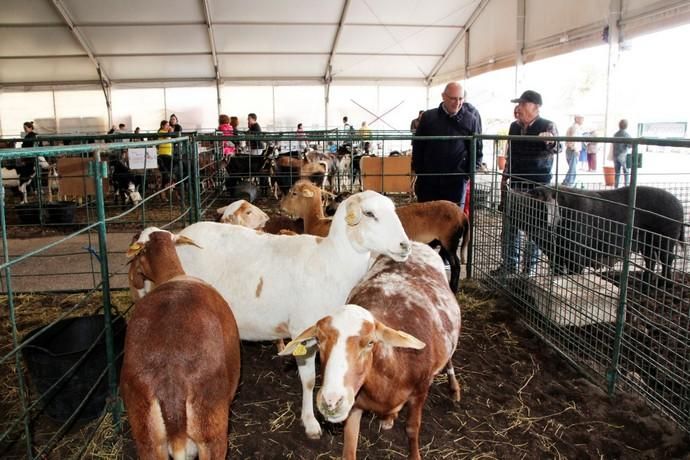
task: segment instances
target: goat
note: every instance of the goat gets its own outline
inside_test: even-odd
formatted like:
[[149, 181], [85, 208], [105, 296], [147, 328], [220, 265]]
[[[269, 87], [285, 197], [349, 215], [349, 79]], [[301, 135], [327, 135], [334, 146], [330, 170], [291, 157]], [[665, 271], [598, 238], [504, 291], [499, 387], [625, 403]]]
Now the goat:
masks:
[[324, 236], [328, 235], [331, 225], [332, 220], [325, 217], [321, 205], [322, 201], [321, 194], [321, 189], [307, 180], [301, 180], [296, 183], [281, 200], [280, 207], [289, 214], [303, 219], [306, 233], [318, 236]]
[[[396, 214], [391, 200], [373, 191], [368, 191], [354, 195], [344, 202], [334, 217], [330, 232], [324, 239], [310, 235], [285, 236], [262, 233], [239, 226], [207, 222], [200, 222], [184, 228], [180, 234], [194, 240], [204, 247], [179, 246], [177, 250], [183, 267], [188, 274], [202, 278], [218, 289], [226, 299], [231, 299], [242, 340], [259, 341], [295, 337], [306, 327], [330, 312], [335, 306], [343, 304], [352, 288], [364, 275], [368, 269], [372, 252], [386, 255], [398, 261], [406, 261], [410, 250], [410, 243]], [[321, 429], [313, 413], [313, 391], [315, 375], [315, 355], [313, 351], [297, 362], [303, 390], [301, 417], [308, 437], [320, 438]], [[137, 295], [150, 290], [150, 283], [129, 283]], [[329, 286], [326, 290], [314, 286]]]
[[[440, 200], [422, 203], [415, 203], [405, 206], [398, 207], [396, 211], [406, 233], [410, 239], [423, 243], [439, 242], [441, 246], [441, 256], [450, 262], [451, 271], [449, 283], [453, 292], [458, 292], [461, 267], [469, 240], [469, 224], [466, 216], [457, 205], [449, 201]], [[330, 225], [330, 219], [325, 218], [321, 206], [321, 192], [319, 188], [306, 181], [299, 181], [281, 201], [281, 208], [290, 214], [304, 219], [306, 233], [324, 237], [328, 232]], [[457, 254], [461, 239], [461, 259]]]
[[139, 458], [175, 458], [222, 459], [226, 457], [229, 410], [239, 382], [240, 366], [240, 346], [237, 326], [229, 305], [213, 287], [201, 280], [186, 275], [175, 250], [175, 244], [195, 244], [189, 239], [151, 226], [136, 237], [126, 253], [131, 262], [129, 278], [145, 279], [157, 287], [137, 302], [128, 325], [120, 383], [121, 394], [126, 407]]
[[134, 184], [135, 192], [141, 184], [141, 177], [133, 173], [127, 165], [123, 161], [118, 158], [111, 158], [109, 161], [109, 167], [111, 170], [111, 180], [116, 198], [120, 203], [128, 203], [129, 190], [130, 184]]
[[300, 355], [307, 350], [303, 346], [317, 340], [323, 372], [322, 386], [317, 395], [317, 407], [327, 420], [334, 423], [345, 421], [343, 459], [355, 459], [361, 415], [363, 411], [373, 411], [381, 420], [381, 429], [390, 429], [403, 405], [408, 404], [407, 431], [410, 459], [419, 459], [419, 431], [423, 407], [434, 376], [445, 368], [447, 373], [452, 398], [459, 402], [460, 390], [451, 361], [461, 329], [461, 315], [459, 306], [446, 281], [443, 265], [435, 251], [426, 245], [415, 242], [412, 246], [412, 253], [404, 265], [379, 257], [365, 277], [352, 291], [346, 305], [332, 314], [321, 319], [288, 344], [279, 355]]
[[137, 206], [142, 200], [142, 197], [138, 190], [138, 186], [136, 186], [133, 182], [129, 182], [127, 188], [125, 192], [125, 204], [131, 202], [133, 206]]
[[1, 171], [4, 187], [8, 188], [14, 191], [14, 194], [21, 197], [20, 203], [25, 205], [28, 201], [27, 197], [28, 193], [28, 187], [35, 176], [35, 171], [32, 166], [30, 174], [24, 175], [30, 171], [28, 169], [14, 168], [1, 167]]

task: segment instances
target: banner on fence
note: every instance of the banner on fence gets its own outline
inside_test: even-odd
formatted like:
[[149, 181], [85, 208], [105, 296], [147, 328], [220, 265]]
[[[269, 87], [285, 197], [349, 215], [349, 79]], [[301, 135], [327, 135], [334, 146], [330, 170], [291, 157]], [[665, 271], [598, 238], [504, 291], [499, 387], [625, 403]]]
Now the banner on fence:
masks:
[[155, 148], [129, 148], [128, 152], [129, 169], [157, 169], [157, 153]]

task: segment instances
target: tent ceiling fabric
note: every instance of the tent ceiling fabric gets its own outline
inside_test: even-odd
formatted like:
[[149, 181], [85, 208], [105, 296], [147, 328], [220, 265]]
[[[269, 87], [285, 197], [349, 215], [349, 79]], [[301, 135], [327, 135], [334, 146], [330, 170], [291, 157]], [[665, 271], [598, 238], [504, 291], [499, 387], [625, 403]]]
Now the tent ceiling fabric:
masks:
[[[20, 0], [3, 0], [0, 18], [0, 86], [23, 86], [99, 82], [97, 64], [114, 84], [135, 84], [139, 82], [215, 81], [217, 74], [221, 82], [246, 81], [266, 82], [297, 81], [322, 83], [330, 76], [332, 82], [375, 81], [425, 85], [451, 78], [462, 78], [516, 62], [517, 48], [517, 2], [525, 1], [525, 61], [597, 43], [614, 0], [584, 0], [575, 3], [546, 0], [436, 0], [430, 3], [419, 0], [295, 0], [289, 1], [255, 0], [250, 3], [237, 0]], [[628, 26], [633, 35], [690, 19], [690, 2], [679, 0], [621, 0], [623, 37]], [[212, 48], [204, 5], [208, 4], [215, 54]], [[76, 29], [70, 30], [67, 22], [72, 22]], [[218, 61], [218, 74], [213, 62]]]

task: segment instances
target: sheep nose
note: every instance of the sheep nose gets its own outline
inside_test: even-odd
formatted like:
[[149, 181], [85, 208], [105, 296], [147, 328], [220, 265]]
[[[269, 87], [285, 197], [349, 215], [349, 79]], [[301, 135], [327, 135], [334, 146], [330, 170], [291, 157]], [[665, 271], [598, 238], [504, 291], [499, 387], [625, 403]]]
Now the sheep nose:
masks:
[[344, 400], [344, 396], [336, 394], [329, 394], [323, 396], [324, 402], [329, 410], [333, 411], [339, 408], [342, 404]]
[[400, 243], [400, 247], [403, 253], [409, 253], [411, 250], [411, 245], [409, 241], [404, 241]]

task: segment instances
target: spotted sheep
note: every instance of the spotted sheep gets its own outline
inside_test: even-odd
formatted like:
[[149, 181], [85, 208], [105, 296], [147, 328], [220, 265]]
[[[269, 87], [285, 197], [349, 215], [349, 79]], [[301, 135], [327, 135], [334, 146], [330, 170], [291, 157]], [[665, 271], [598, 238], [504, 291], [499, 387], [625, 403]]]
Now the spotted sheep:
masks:
[[[335, 216], [328, 236], [323, 238], [310, 235], [283, 236], [264, 233], [238, 226], [209, 222], [196, 223], [184, 229], [180, 234], [198, 243], [202, 248], [186, 245], [176, 248], [186, 274], [201, 278], [216, 288], [224, 298], [231, 302], [241, 338], [245, 340], [260, 341], [296, 337], [302, 330], [344, 303], [351, 290], [367, 272], [372, 252], [385, 255], [397, 261], [405, 261], [410, 254], [410, 243], [396, 214], [391, 200], [375, 192], [369, 191], [353, 195], [342, 204]], [[315, 382], [315, 349], [297, 360], [303, 393], [301, 417], [308, 437], [319, 438], [322, 430], [313, 413], [313, 390]], [[150, 283], [143, 282], [129, 284], [137, 296], [150, 289]]]
[[202, 280], [186, 275], [175, 251], [175, 244], [195, 244], [187, 238], [151, 227], [137, 235], [127, 252], [130, 262], [130, 283], [146, 280], [156, 287], [137, 301], [128, 324], [120, 385], [123, 401], [126, 407], [139, 458], [200, 458], [222, 458], [226, 457], [229, 410], [237, 388], [240, 374], [240, 347], [237, 326], [229, 305], [214, 288]]
[[352, 291], [346, 305], [317, 321], [287, 345], [281, 355], [305, 353], [304, 346], [317, 342], [323, 372], [322, 385], [317, 395], [317, 407], [327, 420], [334, 423], [345, 421], [343, 459], [355, 459], [360, 421], [363, 411], [371, 411], [381, 419], [381, 428], [390, 429], [404, 405], [408, 405], [406, 430], [409, 446], [409, 459], [419, 459], [419, 433], [422, 411], [429, 389], [435, 375], [446, 368], [452, 400], [460, 401], [460, 390], [451, 361], [459, 336], [461, 325], [460, 308], [446, 281], [443, 263], [435, 251], [426, 245], [414, 242], [409, 259], [403, 265], [379, 256], [365, 277]]
[[[469, 224], [466, 216], [454, 202], [439, 200], [422, 203], [416, 203], [398, 207], [396, 211], [406, 233], [410, 239], [423, 243], [439, 242], [441, 246], [441, 255], [450, 262], [451, 272], [449, 282], [454, 293], [458, 291], [462, 259], [458, 255], [459, 248], [463, 260], [469, 240]], [[281, 201], [281, 208], [288, 213], [304, 220], [305, 232], [313, 235], [324, 236], [328, 233], [331, 223], [331, 219], [325, 216], [322, 209], [322, 194], [320, 188], [302, 179], [295, 184]]]

